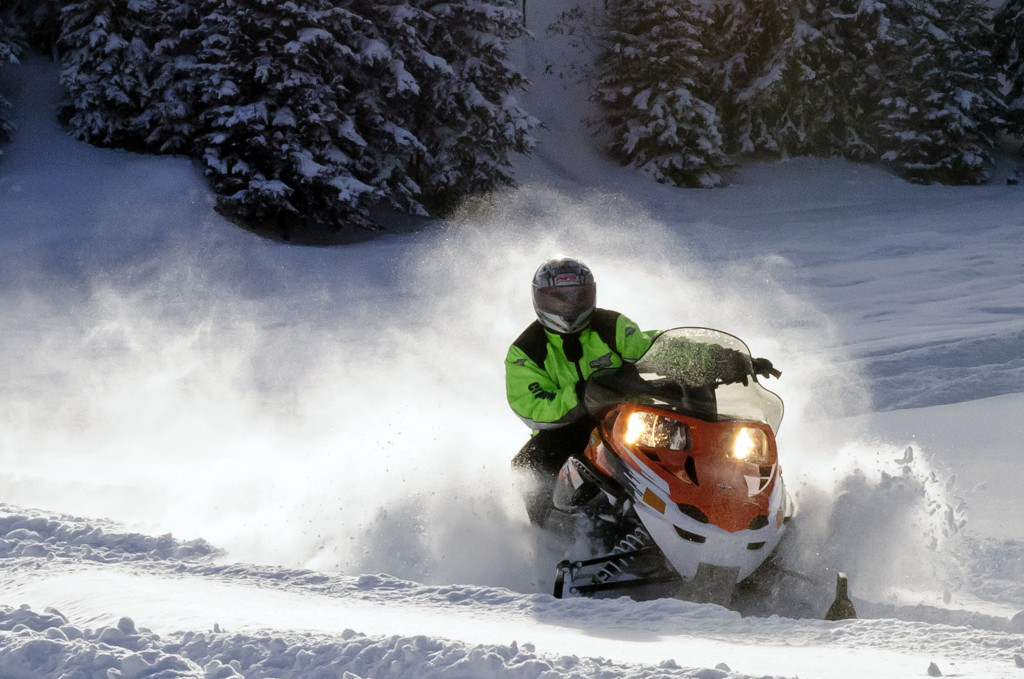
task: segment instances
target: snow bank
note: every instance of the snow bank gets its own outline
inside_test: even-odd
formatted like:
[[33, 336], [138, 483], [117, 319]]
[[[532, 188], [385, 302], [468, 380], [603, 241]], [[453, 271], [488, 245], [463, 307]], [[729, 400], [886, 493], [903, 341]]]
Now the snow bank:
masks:
[[9, 513], [10, 507], [0, 504], [0, 558], [12, 559], [20, 557], [73, 559], [108, 563], [135, 560], [178, 560], [212, 556], [217, 552], [203, 540], [179, 542], [169, 534], [157, 537], [121, 532], [110, 522], [95, 521], [89, 522], [75, 517], [50, 515], [40, 511], [23, 511], [19, 513]]
[[748, 676], [732, 673], [724, 663], [713, 669], [682, 669], [670, 661], [653, 668], [625, 666], [603, 660], [568, 656], [551, 658], [538, 655], [532, 645], [474, 646], [422, 636], [373, 638], [348, 630], [335, 637], [295, 634], [234, 634], [218, 630], [207, 632], [185, 632], [161, 637], [123, 617], [115, 626], [84, 630], [69, 623], [57, 610], [47, 609], [42, 615], [26, 607], [0, 606], [0, 667], [9, 679], [76, 676], [85, 679], [140, 679], [144, 677], [215, 679], [242, 677], [249, 679], [355, 679], [383, 677], [417, 678], [537, 679], [616, 679], [623, 676], [638, 679], [722, 679]]

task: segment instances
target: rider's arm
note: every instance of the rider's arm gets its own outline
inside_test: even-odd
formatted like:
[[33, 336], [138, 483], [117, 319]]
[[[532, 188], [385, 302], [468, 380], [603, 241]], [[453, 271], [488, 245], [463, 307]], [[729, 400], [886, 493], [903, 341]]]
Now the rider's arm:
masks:
[[661, 332], [656, 330], [648, 331], [641, 331], [638, 325], [624, 315], [619, 315], [616, 325], [616, 347], [623, 360], [631, 362], [639, 359], [649, 348], [653, 340]]
[[558, 427], [573, 421], [586, 412], [577, 394], [575, 383], [562, 388], [553, 380], [551, 376], [526, 355], [519, 347], [513, 345], [509, 350], [505, 361], [507, 398], [512, 410], [532, 429], [546, 429]]

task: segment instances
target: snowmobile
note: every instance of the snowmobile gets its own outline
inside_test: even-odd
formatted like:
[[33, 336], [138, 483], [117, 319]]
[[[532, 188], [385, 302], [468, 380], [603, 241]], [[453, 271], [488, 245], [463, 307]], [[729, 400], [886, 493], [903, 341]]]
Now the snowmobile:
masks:
[[555, 508], [589, 525], [588, 542], [606, 552], [589, 558], [564, 560], [557, 565], [554, 596], [595, 596], [645, 588], [655, 596], [673, 595], [701, 602], [728, 603], [737, 584], [750, 577], [775, 550], [797, 510], [784, 484], [775, 437], [783, 415], [782, 399], [762, 386], [758, 379], [782, 375], [765, 359], [754, 359], [740, 338], [708, 328], [679, 328], [660, 333], [644, 356], [633, 364], [594, 373], [588, 380], [584, 396], [586, 407], [598, 423], [583, 454], [570, 456], [557, 475], [552, 500]]

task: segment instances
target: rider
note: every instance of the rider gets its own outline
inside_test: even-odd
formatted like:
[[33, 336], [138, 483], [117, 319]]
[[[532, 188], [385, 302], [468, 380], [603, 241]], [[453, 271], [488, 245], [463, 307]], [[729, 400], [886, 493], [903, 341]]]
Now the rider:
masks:
[[559, 470], [570, 455], [584, 449], [595, 423], [583, 405], [583, 390], [586, 380], [594, 371], [636, 361], [646, 352], [657, 332], [644, 332], [631, 320], [615, 311], [596, 308], [596, 285], [591, 270], [577, 259], [563, 257], [549, 260], [538, 268], [533, 278], [532, 295], [537, 319], [511, 344], [505, 361], [507, 398], [512, 409], [533, 431], [532, 437], [512, 460], [513, 469], [527, 476], [527, 487], [523, 488], [530, 521], [542, 526], [551, 511], [551, 493]]

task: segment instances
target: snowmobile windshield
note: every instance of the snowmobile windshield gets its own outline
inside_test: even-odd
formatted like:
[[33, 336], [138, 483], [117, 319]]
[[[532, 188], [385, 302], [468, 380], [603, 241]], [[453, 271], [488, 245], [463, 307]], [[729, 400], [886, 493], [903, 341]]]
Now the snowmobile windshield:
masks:
[[628, 402], [649, 405], [710, 421], [736, 420], [762, 422], [776, 432], [783, 417], [783, 401], [775, 394], [761, 386], [754, 375], [749, 348], [739, 339], [721, 331], [705, 328], [676, 328], [660, 334], [645, 354], [636, 363], [596, 373], [588, 381], [586, 392], [586, 406], [595, 416], [608, 407]]

